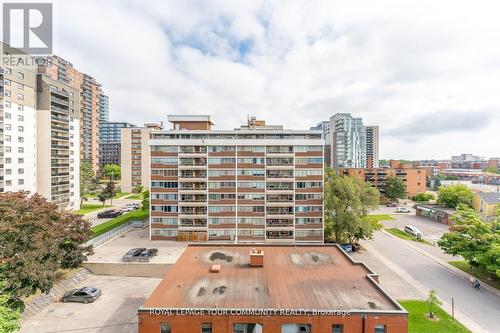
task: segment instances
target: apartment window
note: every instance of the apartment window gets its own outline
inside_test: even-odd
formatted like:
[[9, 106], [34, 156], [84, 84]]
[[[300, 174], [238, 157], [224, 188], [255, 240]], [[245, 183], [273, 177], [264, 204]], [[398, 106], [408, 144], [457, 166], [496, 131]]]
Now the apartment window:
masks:
[[235, 206], [209, 206], [208, 209], [208, 211], [212, 213], [225, 212], [233, 212], [237, 209], [236, 208]]
[[18, 126], [18, 132], [24, 132], [24, 127], [22, 126]]
[[263, 325], [258, 323], [236, 323], [234, 324], [233, 325], [233, 333], [259, 333], [263, 332]]
[[160, 323], [160, 333], [171, 333], [171, 325], [168, 323]]
[[311, 333], [311, 324], [282, 324], [281, 327], [281, 333]]
[[18, 110], [20, 111], [24, 111], [24, 106], [22, 105], [18, 105]]
[[5, 79], [4, 83], [6, 84], [4, 85], [10, 86], [11, 84], [11, 80], [7, 79]]
[[7, 97], [11, 97], [11, 92], [9, 90], [5, 90], [5, 96]]
[[11, 175], [12, 174], [12, 170], [10, 169], [5, 169], [5, 174], [7, 175]]
[[6, 157], [5, 159], [5, 163], [8, 164], [10, 164], [12, 161], [10, 157]]
[[152, 205], [151, 208], [152, 211], [156, 211], [171, 212], [176, 212], [178, 211], [178, 207], [176, 206], [162, 206]]
[[10, 153], [12, 150], [13, 149], [9, 146], [5, 146], [5, 153]]
[[5, 105], [6, 108], [11, 108], [11, 102], [9, 101], [5, 101], [4, 105]]
[[24, 137], [20, 137], [22, 136], [18, 137], [18, 142], [20, 143], [24, 143]]
[[5, 123], [4, 128], [6, 131], [10, 131], [11, 129], [11, 125], [10, 124], [6, 124]]
[[201, 326], [201, 333], [212, 333], [212, 323], [202, 323]]
[[22, 83], [18, 83], [18, 87], [17, 85], [18, 89], [23, 90], [24, 90], [24, 85]]
[[24, 179], [19, 179], [18, 181], [18, 185], [24, 185]]
[[6, 180], [5, 185], [8, 186], [12, 186], [12, 181], [10, 180]]
[[18, 115], [18, 121], [23, 122], [24, 120], [24, 116], [22, 115]]
[[17, 97], [18, 100], [24, 100], [24, 95], [22, 94], [18, 94]]
[[19, 164], [23, 164], [24, 162], [24, 158], [18, 158], [18, 162]]
[[24, 74], [20, 72], [19, 73], [18, 71], [17, 76], [19, 79], [24, 79]]
[[386, 325], [378, 324], [379, 325], [375, 325], [375, 333], [384, 333], [388, 332], [386, 330]]
[[19, 168], [18, 170], [18, 174], [24, 174], [24, 169], [23, 168]]
[[333, 324], [332, 327], [332, 333], [343, 333], [344, 331], [344, 329], [343, 324]]

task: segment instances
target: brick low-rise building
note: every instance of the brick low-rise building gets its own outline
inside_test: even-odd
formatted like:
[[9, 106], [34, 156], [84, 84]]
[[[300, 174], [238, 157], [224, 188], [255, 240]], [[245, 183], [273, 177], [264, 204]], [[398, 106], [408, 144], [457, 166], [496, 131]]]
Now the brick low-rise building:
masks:
[[240, 129], [219, 131], [211, 130], [213, 123], [210, 116], [168, 116], [175, 129], [166, 131], [153, 131], [149, 142], [151, 149], [151, 240], [172, 240], [244, 242], [266, 243], [323, 242], [323, 154], [324, 142], [319, 131], [301, 131], [285, 130], [280, 126], [268, 126], [254, 119]]
[[355, 262], [336, 245], [308, 245], [286, 246], [265, 245], [257, 247], [234, 245], [190, 245], [138, 311], [138, 333], [145, 333], [295, 333], [352, 333], [356, 332], [385, 333], [408, 333], [408, 313], [379, 286], [377, 275], [362, 263]]

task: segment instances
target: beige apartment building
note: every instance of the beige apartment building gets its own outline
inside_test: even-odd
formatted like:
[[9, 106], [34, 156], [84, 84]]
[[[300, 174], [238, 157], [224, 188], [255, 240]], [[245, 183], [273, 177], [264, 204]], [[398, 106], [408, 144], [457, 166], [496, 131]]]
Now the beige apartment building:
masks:
[[172, 130], [150, 132], [151, 166], [150, 187], [151, 199], [150, 236], [152, 240], [209, 241], [243, 243], [296, 243], [323, 242], [323, 192], [324, 140], [320, 131], [303, 130], [287, 130], [280, 126], [270, 126], [253, 118], [245, 126], [232, 130], [212, 130], [213, 122], [211, 116], [169, 116], [168, 120], [174, 125]]
[[99, 157], [100, 153], [99, 136], [100, 108], [100, 104], [103, 94], [101, 84], [97, 82], [95, 78], [79, 71], [73, 67], [73, 64], [55, 55], [48, 58], [45, 66], [39, 66], [39, 72], [48, 75], [53, 79], [69, 85], [74, 88], [79, 90], [79, 94], [80, 140], [80, 155], [81, 161], [87, 161], [91, 163], [95, 172], [99, 172]]
[[150, 179], [150, 155], [149, 138], [152, 131], [163, 129], [163, 123], [145, 123], [143, 127], [133, 127], [121, 128], [121, 148], [120, 155], [121, 177], [120, 183], [122, 192], [132, 192], [135, 187], [139, 184], [149, 189]]
[[11, 49], [8, 45], [3, 44], [2, 55], [11, 53], [13, 57], [22, 57], [28, 65], [4, 65], [0, 71], [0, 192], [27, 191], [31, 193], [39, 193], [62, 208], [71, 209], [78, 209], [80, 204], [79, 181], [79, 90], [65, 83], [51, 79], [48, 75], [38, 74], [36, 63], [30, 56]]

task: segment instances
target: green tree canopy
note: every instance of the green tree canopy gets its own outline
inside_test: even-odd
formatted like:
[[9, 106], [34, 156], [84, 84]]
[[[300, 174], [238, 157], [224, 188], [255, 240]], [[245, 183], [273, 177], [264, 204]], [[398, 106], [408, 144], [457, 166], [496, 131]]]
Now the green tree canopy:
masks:
[[32, 294], [39, 290], [47, 293], [51, 288], [55, 279], [57, 270], [61, 268], [67, 269], [79, 267], [88, 255], [92, 253], [92, 247], [84, 245], [90, 238], [90, 223], [78, 215], [74, 215], [67, 211], [61, 210], [38, 194], [29, 197], [26, 192], [0, 193], [0, 258], [4, 259], [0, 266], [0, 280], [5, 282], [5, 290], [16, 297], [25, 296]]
[[93, 179], [95, 175], [91, 163], [87, 161], [85, 161], [81, 163], [80, 168], [80, 200], [81, 200], [80, 204], [83, 204], [83, 200], [85, 199], [85, 194], [90, 193], [92, 189], [93, 185]]
[[121, 169], [119, 165], [115, 164], [106, 164], [103, 168], [103, 174], [107, 177], [112, 180], [120, 179], [121, 175]]
[[4, 289], [5, 282], [0, 281], [0, 333], [9, 333], [17, 331], [20, 327], [19, 320], [21, 316], [21, 312], [19, 308], [15, 304], [15, 302], [12, 298], [11, 294]]
[[150, 194], [149, 190], [145, 190], [147, 191], [142, 192], [142, 196], [143, 198], [141, 202], [142, 210], [147, 211], [151, 210], [150, 209]]
[[470, 206], [472, 202], [473, 193], [471, 189], [464, 185], [460, 184], [445, 186], [441, 186], [438, 191], [437, 203], [446, 207], [453, 208], [457, 207], [460, 204], [464, 204]]
[[379, 203], [379, 194], [377, 190], [360, 179], [353, 177], [338, 176], [332, 169], [327, 168], [325, 172], [325, 196], [324, 200], [325, 218], [325, 239], [342, 243], [346, 242], [353, 243], [363, 239], [371, 238], [374, 231], [381, 227], [380, 225], [367, 217], [370, 209], [377, 207]]
[[140, 184], [138, 184], [134, 187], [133, 191], [134, 189], [134, 192], [139, 193], [139, 194], [143, 192], [144, 188], [144, 186]]
[[395, 200], [396, 199], [401, 199], [406, 198], [406, 186], [402, 178], [397, 176], [388, 176], [386, 179], [385, 191], [385, 195], [387, 198]]
[[106, 186], [102, 189], [98, 195], [98, 200], [103, 203], [103, 207], [105, 205], [106, 200], [111, 200], [111, 205], [112, 203], [112, 199], [116, 194], [116, 185], [114, 181], [113, 180], [109, 180], [106, 184]]
[[412, 198], [412, 200], [418, 202], [427, 202], [431, 200], [435, 200], [435, 195], [431, 193], [427, 192], [416, 193]]
[[444, 234], [437, 244], [447, 253], [454, 255], [460, 255], [473, 266], [479, 267], [483, 267], [492, 274], [500, 276], [500, 218], [490, 222], [484, 222], [478, 217], [474, 210], [461, 203], [457, 208], [457, 212], [452, 217], [454, 224], [451, 232]]
[[500, 173], [499, 170], [498, 166], [491, 166], [487, 168], [486, 167], [485, 172], [493, 173], [497, 173], [496, 174]]

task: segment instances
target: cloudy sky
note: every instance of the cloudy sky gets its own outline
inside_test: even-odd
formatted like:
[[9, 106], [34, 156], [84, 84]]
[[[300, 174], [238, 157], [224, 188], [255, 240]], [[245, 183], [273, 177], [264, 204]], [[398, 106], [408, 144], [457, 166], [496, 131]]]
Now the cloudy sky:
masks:
[[496, 1], [370, 1], [256, 1], [223, 0], [205, 1], [172, 0], [144, 1], [77, 1], [54, 1], [54, 47], [56, 53], [99, 80], [110, 98], [110, 118], [140, 124], [144, 122], [166, 120], [166, 114], [213, 114], [218, 129], [230, 129], [240, 125], [249, 114], [291, 128], [308, 128], [338, 112], [349, 112], [364, 119], [365, 124], [379, 125], [381, 129], [381, 158], [405, 158], [410, 159], [447, 158], [451, 155], [468, 152], [486, 156], [500, 156], [500, 4]]

